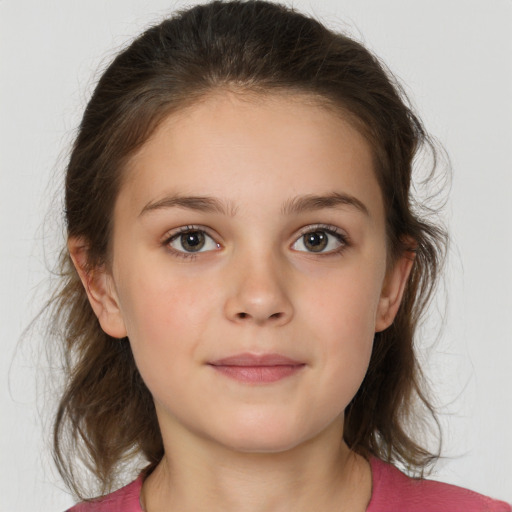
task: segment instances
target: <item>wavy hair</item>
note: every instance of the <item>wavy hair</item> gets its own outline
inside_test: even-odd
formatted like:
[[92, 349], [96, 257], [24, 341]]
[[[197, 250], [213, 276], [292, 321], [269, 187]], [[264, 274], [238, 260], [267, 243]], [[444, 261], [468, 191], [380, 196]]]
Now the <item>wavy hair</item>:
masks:
[[[143, 33], [113, 60], [101, 77], [86, 108], [68, 162], [65, 186], [65, 217], [68, 236], [86, 239], [90, 269], [108, 263], [114, 205], [122, 183], [123, 171], [130, 158], [167, 116], [196, 102], [213, 91], [226, 89], [260, 94], [304, 93], [346, 116], [368, 140], [375, 155], [375, 171], [384, 199], [389, 253], [392, 259], [406, 251], [414, 251], [414, 265], [399, 312], [392, 326], [376, 335], [366, 378], [345, 412], [344, 438], [349, 447], [367, 458], [369, 454], [420, 472], [439, 457], [420, 444], [412, 427], [423, 424], [426, 416], [437, 421], [415, 353], [414, 341], [418, 323], [433, 293], [446, 251], [446, 233], [421, 215], [411, 191], [414, 157], [425, 148], [437, 151], [394, 77], [364, 46], [344, 34], [334, 32], [316, 20], [282, 5], [257, 0], [241, 1], [215, 1], [183, 10]], [[60, 285], [51, 302], [51, 331], [58, 339], [64, 355], [66, 382], [54, 424], [54, 458], [65, 481], [78, 497], [86, 496], [75, 471], [77, 460], [81, 460], [97, 479], [103, 493], [110, 490], [120, 467], [133, 457], [142, 456], [151, 470], [163, 457], [163, 446], [152, 397], [136, 367], [128, 340], [113, 339], [101, 330], [67, 250], [63, 250], [60, 262]]]

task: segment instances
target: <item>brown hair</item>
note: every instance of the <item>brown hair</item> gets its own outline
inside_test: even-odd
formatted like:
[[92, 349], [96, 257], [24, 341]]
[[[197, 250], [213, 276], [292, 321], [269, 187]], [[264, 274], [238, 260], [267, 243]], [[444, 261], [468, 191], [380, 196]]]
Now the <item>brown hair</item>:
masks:
[[[376, 173], [382, 190], [386, 211], [389, 251], [392, 258], [406, 251], [415, 252], [415, 261], [402, 304], [393, 325], [376, 336], [368, 372], [360, 388], [346, 410], [344, 438], [349, 447], [363, 455], [405, 464], [410, 470], [422, 470], [439, 456], [428, 451], [410, 434], [410, 426], [420, 424], [425, 415], [418, 415], [414, 405], [418, 403], [437, 421], [429, 401], [412, 342], [416, 327], [434, 288], [444, 255], [446, 236], [442, 229], [419, 218], [410, 193], [413, 158], [422, 147], [434, 148], [419, 119], [412, 113], [398, 84], [373, 55], [360, 44], [285, 6], [261, 1], [216, 1], [184, 10], [146, 31], [115, 58], [102, 76], [86, 108], [67, 168], [65, 205], [68, 236], [83, 238], [87, 242], [88, 264], [91, 268], [108, 263], [112, 213], [127, 161], [167, 115], [192, 104], [213, 90], [228, 88], [255, 93], [290, 92], [305, 93], [346, 114], [369, 140], [375, 153]], [[109, 490], [122, 463], [140, 454], [152, 468], [162, 459], [163, 445], [151, 395], [138, 373], [127, 339], [113, 339], [102, 331], [66, 250], [61, 261], [61, 286], [53, 299], [52, 330], [63, 339], [67, 380], [54, 425], [54, 455], [59, 470], [76, 495], [84, 496], [74, 470], [78, 456], [101, 483], [103, 493]]]

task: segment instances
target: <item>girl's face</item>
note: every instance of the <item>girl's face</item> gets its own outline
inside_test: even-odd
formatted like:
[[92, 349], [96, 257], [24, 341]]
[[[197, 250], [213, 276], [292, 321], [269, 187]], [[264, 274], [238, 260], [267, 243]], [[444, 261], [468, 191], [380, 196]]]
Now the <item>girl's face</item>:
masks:
[[97, 275], [88, 283], [90, 298], [105, 331], [116, 337], [128, 336], [138, 368], [154, 399], [164, 440], [199, 437], [238, 451], [274, 452], [286, 450], [343, 426], [343, 412], [365, 377], [375, 332], [389, 326], [396, 312], [411, 263], [406, 257], [387, 270], [384, 208], [368, 143], [346, 120], [298, 96], [264, 96], [244, 100], [234, 94], [218, 93], [186, 110], [167, 118], [131, 161], [115, 207], [111, 272]]

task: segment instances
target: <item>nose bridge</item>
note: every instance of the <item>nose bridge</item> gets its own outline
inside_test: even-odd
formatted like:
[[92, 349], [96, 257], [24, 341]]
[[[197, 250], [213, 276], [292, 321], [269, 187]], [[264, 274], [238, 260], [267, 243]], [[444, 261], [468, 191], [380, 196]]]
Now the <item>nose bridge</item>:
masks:
[[263, 324], [268, 322], [281, 325], [287, 323], [293, 315], [293, 307], [289, 293], [289, 283], [287, 279], [286, 264], [277, 252], [269, 248], [246, 248], [233, 255], [233, 260], [230, 264], [231, 269], [229, 277], [231, 283], [229, 295], [226, 299], [226, 313], [230, 320], [239, 322]]

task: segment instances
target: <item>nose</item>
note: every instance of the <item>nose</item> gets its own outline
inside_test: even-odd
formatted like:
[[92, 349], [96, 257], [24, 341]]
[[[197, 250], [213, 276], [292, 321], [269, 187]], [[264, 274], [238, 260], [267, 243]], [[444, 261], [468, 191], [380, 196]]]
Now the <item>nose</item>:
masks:
[[287, 324], [293, 318], [293, 307], [290, 295], [288, 274], [273, 255], [267, 255], [263, 257], [241, 258], [237, 261], [232, 263], [232, 270], [228, 277], [228, 293], [225, 304], [225, 314], [230, 321], [242, 324], [267, 325], [279, 326]]

